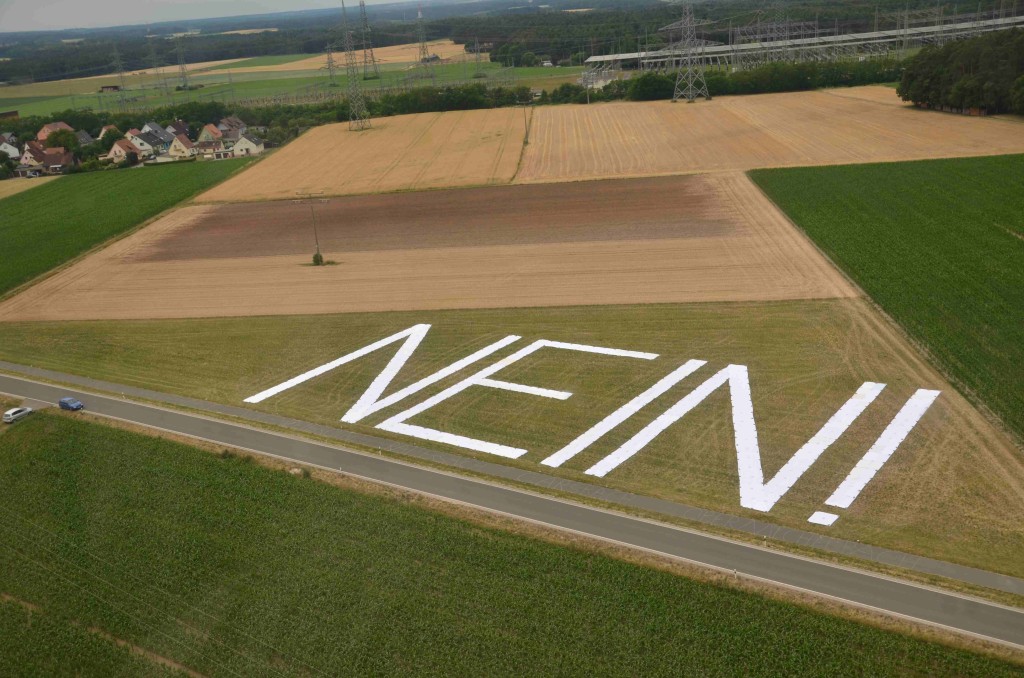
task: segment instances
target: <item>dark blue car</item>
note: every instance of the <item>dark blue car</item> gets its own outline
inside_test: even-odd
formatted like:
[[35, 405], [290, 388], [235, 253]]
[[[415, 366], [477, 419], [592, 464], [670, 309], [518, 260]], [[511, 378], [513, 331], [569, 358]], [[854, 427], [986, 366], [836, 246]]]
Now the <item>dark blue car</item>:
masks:
[[59, 400], [59, 406], [61, 410], [77, 411], [83, 409], [84, 405], [78, 400], [72, 397], [66, 397]]

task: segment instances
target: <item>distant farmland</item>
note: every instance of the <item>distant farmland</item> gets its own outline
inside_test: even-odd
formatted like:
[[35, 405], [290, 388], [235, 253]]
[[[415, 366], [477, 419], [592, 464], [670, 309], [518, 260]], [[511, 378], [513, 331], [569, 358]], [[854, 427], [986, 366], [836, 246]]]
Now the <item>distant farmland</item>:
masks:
[[168, 667], [207, 676], [306, 675], [476, 675], [482, 666], [495, 673], [522, 675], [724, 675], [738, 672], [753, 675], [841, 675], [854, 666], [866, 675], [888, 674], [895, 667], [909, 675], [998, 677], [1016, 675], [1014, 665], [712, 584], [468, 522], [392, 498], [364, 494], [274, 470], [237, 458], [223, 458], [176, 443], [46, 413], [36, 415], [0, 436], [0, 486], [4, 487], [0, 536], [0, 663], [22, 675], [154, 675]]
[[1024, 437], [1024, 241], [1024, 155], [905, 163], [757, 171], [750, 174], [768, 195], [928, 351], [964, 387], [999, 415], [1019, 436]]
[[0, 200], [0, 242], [3, 248], [3, 265], [0, 269], [0, 296], [112, 237], [122, 233], [225, 178], [250, 161], [244, 159], [212, 162], [193, 162], [156, 167], [98, 172], [65, 177], [58, 181]]

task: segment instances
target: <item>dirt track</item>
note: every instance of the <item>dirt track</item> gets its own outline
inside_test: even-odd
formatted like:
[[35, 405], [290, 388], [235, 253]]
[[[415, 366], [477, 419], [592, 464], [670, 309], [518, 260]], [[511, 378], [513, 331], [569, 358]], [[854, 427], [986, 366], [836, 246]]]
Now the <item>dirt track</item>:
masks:
[[894, 90], [879, 86], [809, 92], [725, 97], [692, 105], [655, 102], [539, 107], [535, 113], [529, 145], [525, 149], [517, 181], [525, 183], [788, 166], [826, 165], [1024, 152], [1024, 123], [996, 118], [977, 118], [915, 109], [901, 104]]
[[314, 128], [267, 159], [199, 197], [198, 201], [241, 201], [291, 199], [300, 190], [323, 191], [328, 195], [337, 195], [443, 187], [508, 183], [514, 175], [521, 153], [525, 131], [524, 115], [520, 109], [499, 109], [406, 115], [374, 120], [372, 129], [360, 132], [349, 132], [347, 122]]
[[291, 314], [427, 309], [849, 297], [856, 293], [741, 173], [571, 185], [504, 187], [344, 198], [317, 205], [320, 242], [326, 257], [339, 264], [318, 269], [307, 265], [313, 246], [308, 205], [289, 203], [187, 207], [0, 305], [0, 320], [169, 318], [178, 317]]

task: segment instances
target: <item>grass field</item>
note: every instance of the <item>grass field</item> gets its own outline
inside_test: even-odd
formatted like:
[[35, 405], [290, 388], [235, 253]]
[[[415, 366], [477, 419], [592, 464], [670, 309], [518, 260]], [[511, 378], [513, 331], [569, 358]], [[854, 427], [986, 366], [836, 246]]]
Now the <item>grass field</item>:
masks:
[[[841, 675], [853, 666], [866, 675], [1019, 676], [1019, 666], [843, 620], [758, 596], [467, 522], [384, 496], [369, 495], [272, 470], [243, 459], [218, 457], [180, 444], [45, 413], [22, 422], [0, 438], [0, 545], [0, 592], [0, 667], [6, 674], [149, 675], [167, 671], [157, 660], [206, 675], [476, 675], [483, 673], [527, 675]], [[115, 648], [114, 642], [130, 645], [139, 655]]]
[[90, 173], [68, 176], [35, 189], [0, 200], [0, 241], [4, 244], [3, 265], [0, 269], [0, 295], [52, 269], [100, 243], [124, 232], [180, 202], [217, 183], [248, 163], [248, 159], [211, 162], [174, 164], [164, 166]]
[[1024, 439], [1024, 260], [1024, 155], [810, 169], [765, 170], [751, 174], [768, 195], [929, 352], [955, 380], [999, 415], [1016, 434]]
[[[433, 329], [388, 390], [389, 394], [511, 333], [525, 337], [498, 356], [540, 338], [661, 354], [649, 361], [546, 349], [503, 371], [501, 379], [574, 393], [564, 402], [488, 388], [473, 388], [411, 420], [416, 424], [528, 450], [518, 461], [387, 433], [375, 425], [479, 369], [472, 367], [348, 428], [565, 477], [1017, 575], [1024, 576], [1024, 463], [1015, 447], [961, 397], [858, 298], [819, 301], [440, 311], [166, 321], [0, 323], [0, 359], [240, 406], [251, 395], [417, 323], [433, 323]], [[765, 474], [771, 477], [866, 380], [889, 384], [875, 402], [767, 514], [740, 508], [738, 498], [737, 465], [728, 394], [721, 390], [604, 479], [583, 472], [729, 362], [748, 366]], [[806, 523], [917, 388], [934, 388], [944, 392], [882, 470], [832, 527], [822, 528]], [[251, 407], [334, 427], [395, 352], [389, 347]], [[694, 357], [710, 363], [559, 469], [538, 463], [680, 365]]]

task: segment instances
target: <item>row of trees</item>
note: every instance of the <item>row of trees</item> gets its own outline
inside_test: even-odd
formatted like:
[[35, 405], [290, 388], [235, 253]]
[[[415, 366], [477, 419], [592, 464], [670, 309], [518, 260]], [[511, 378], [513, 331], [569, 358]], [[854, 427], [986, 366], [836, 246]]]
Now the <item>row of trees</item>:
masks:
[[[750, 70], [731, 73], [712, 71], [705, 73], [710, 95], [748, 94], [809, 90], [827, 87], [850, 86], [897, 81], [902, 69], [901, 63], [893, 60], [875, 60], [860, 62], [815, 63], [796, 64], [777, 63]], [[592, 90], [589, 94], [590, 102], [624, 99], [638, 101], [671, 99], [674, 93], [675, 73], [647, 72], [627, 80], [613, 81], [600, 90]], [[538, 103], [586, 103], [589, 95], [581, 85], [565, 84], [542, 96]]]
[[909, 60], [897, 91], [903, 99], [919, 106], [960, 110], [978, 109], [991, 114], [1011, 112], [1024, 114], [1024, 30], [1014, 29], [986, 34], [973, 39], [951, 43], [941, 47], [926, 48]]

